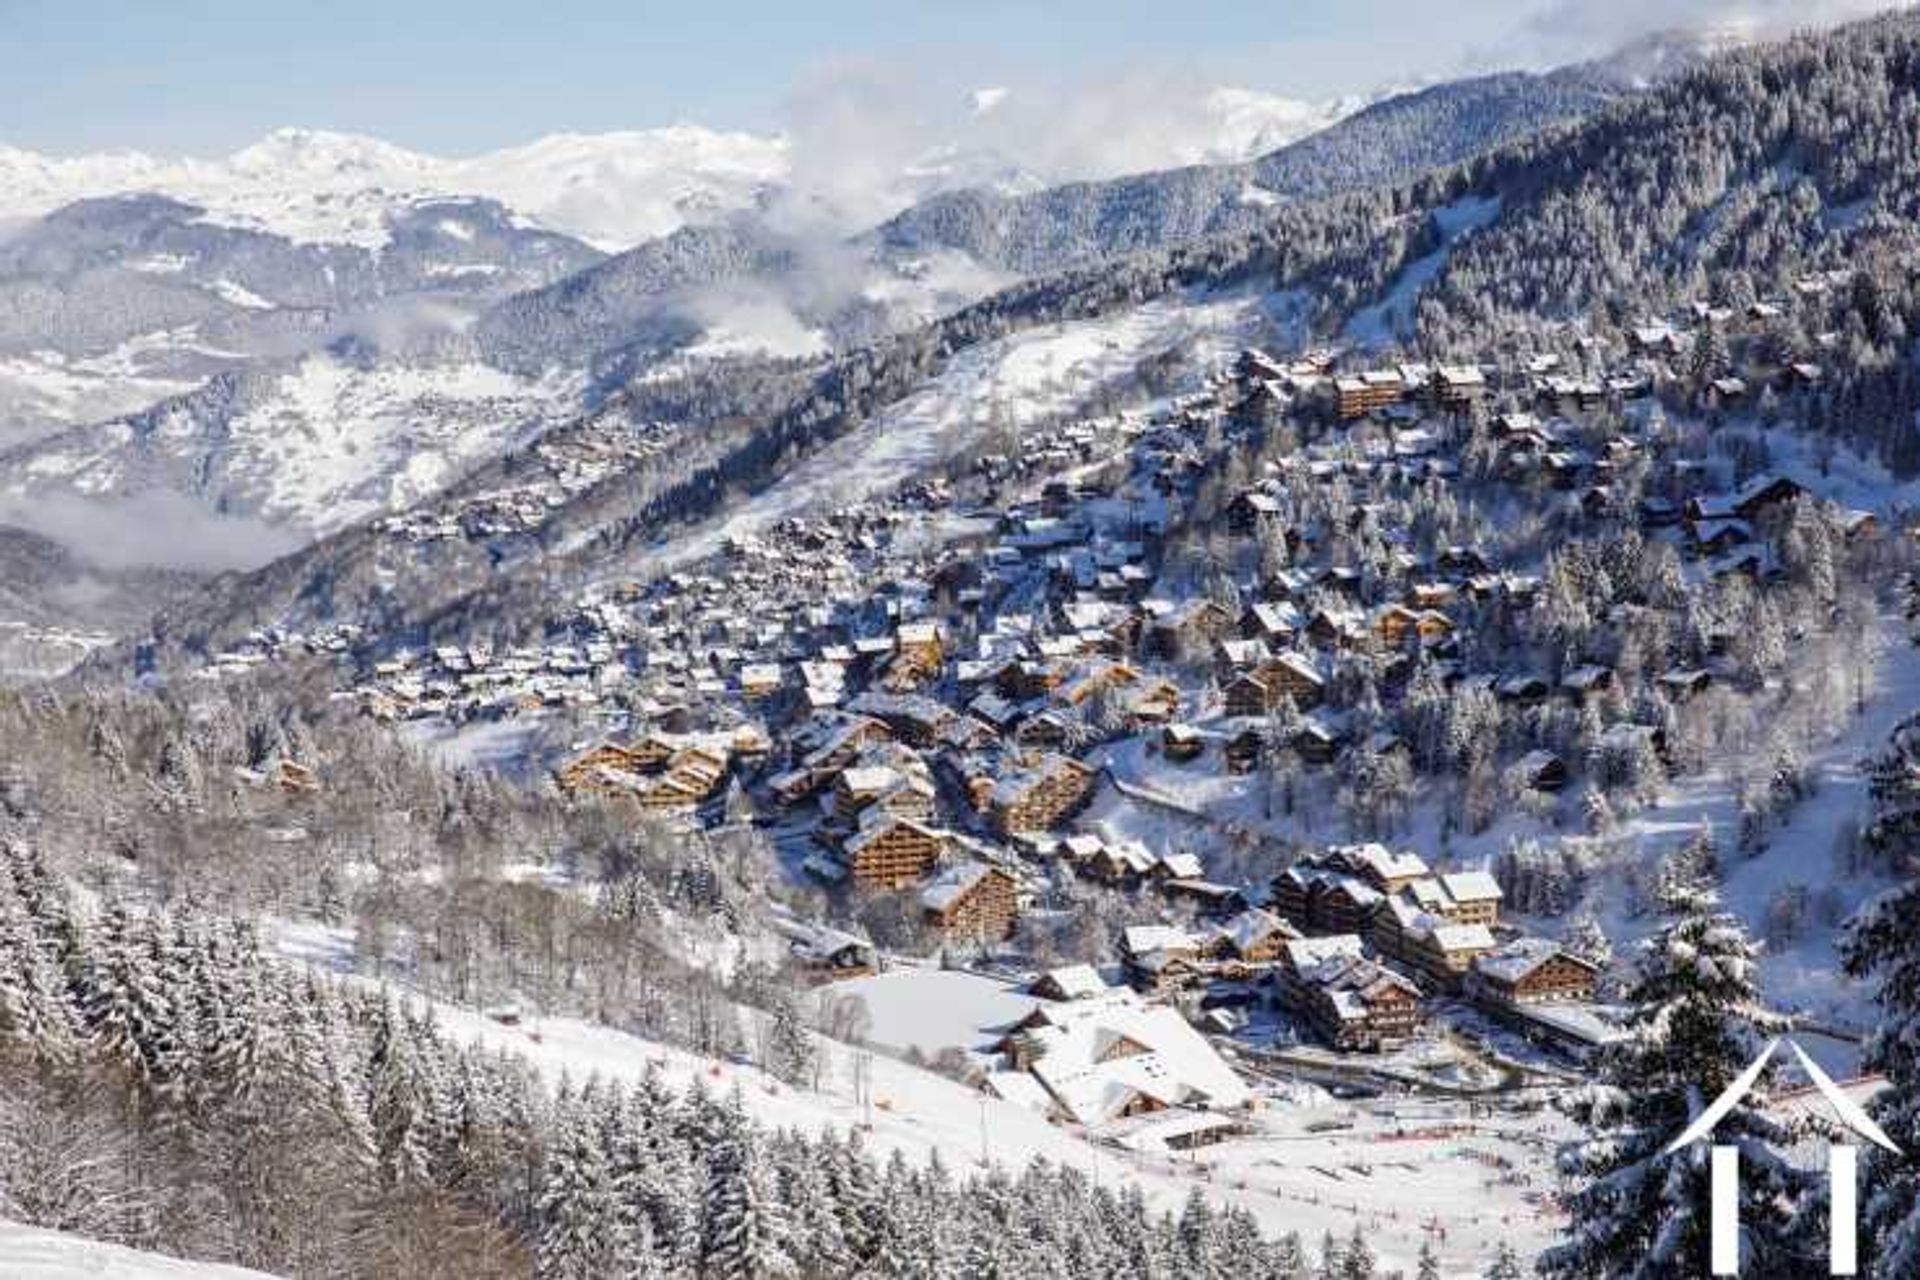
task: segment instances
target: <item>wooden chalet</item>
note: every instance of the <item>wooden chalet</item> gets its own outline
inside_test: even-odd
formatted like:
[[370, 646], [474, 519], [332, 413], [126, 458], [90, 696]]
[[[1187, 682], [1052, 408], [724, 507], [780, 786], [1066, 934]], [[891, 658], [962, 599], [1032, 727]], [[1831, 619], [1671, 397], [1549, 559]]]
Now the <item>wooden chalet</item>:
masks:
[[1003, 836], [1022, 831], [1041, 831], [1055, 826], [1085, 802], [1094, 787], [1095, 771], [1071, 757], [1050, 752], [1029, 766], [997, 780], [988, 802], [988, 816], [995, 830]]
[[929, 924], [950, 938], [964, 937], [998, 942], [1009, 935], [1018, 916], [1017, 886], [1012, 876], [1002, 869], [973, 861], [948, 869], [928, 884], [919, 896]]
[[1593, 1002], [1600, 968], [1546, 939], [1524, 938], [1473, 959], [1468, 986], [1475, 996], [1491, 1003], [1511, 1007], [1537, 1004]]
[[901, 817], [877, 808], [868, 811], [868, 818], [841, 842], [841, 858], [856, 884], [869, 888], [896, 890], [916, 885], [939, 860], [946, 840], [943, 833], [922, 821]]

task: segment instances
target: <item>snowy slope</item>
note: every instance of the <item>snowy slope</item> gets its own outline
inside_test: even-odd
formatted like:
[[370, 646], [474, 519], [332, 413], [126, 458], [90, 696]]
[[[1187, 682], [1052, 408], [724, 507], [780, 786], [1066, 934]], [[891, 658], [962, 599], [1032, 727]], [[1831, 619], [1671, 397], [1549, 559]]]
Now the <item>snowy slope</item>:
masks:
[[187, 1261], [99, 1242], [80, 1236], [0, 1221], [0, 1275], [10, 1280], [161, 1280], [262, 1280], [266, 1273], [231, 1266]]
[[968, 348], [955, 357], [938, 377], [794, 468], [775, 484], [734, 507], [725, 517], [672, 544], [665, 559], [681, 564], [712, 553], [726, 537], [754, 535], [785, 517], [826, 511], [891, 488], [989, 438], [996, 429], [1023, 431], [1081, 408], [1098, 391], [1128, 376], [1147, 358], [1190, 342], [1198, 344], [1198, 355], [1225, 359], [1267, 318], [1284, 323], [1292, 301], [1287, 295], [1243, 292], [1164, 299], [1095, 319], [1042, 326]]
[[[1094, 1184], [1137, 1186], [1154, 1209], [1175, 1212], [1196, 1185], [1219, 1202], [1243, 1206], [1270, 1232], [1298, 1231], [1310, 1244], [1328, 1229], [1343, 1237], [1359, 1224], [1387, 1265], [1410, 1266], [1430, 1223], [1446, 1230], [1440, 1252], [1450, 1275], [1478, 1275], [1501, 1238], [1529, 1251], [1542, 1246], [1559, 1224], [1527, 1199], [1546, 1186], [1552, 1116], [1527, 1121], [1505, 1118], [1473, 1126], [1474, 1133], [1438, 1125], [1459, 1119], [1411, 1102], [1377, 1113], [1328, 1100], [1277, 1094], [1248, 1119], [1257, 1132], [1196, 1159], [1139, 1151], [1092, 1140], [1030, 1111], [892, 1057], [821, 1039], [823, 1063], [816, 1089], [793, 1089], [751, 1066], [711, 1059], [599, 1025], [568, 1018], [542, 1018], [509, 1027], [457, 1006], [434, 1002], [434, 1017], [451, 1040], [521, 1054], [548, 1078], [638, 1080], [650, 1070], [677, 1090], [699, 1083], [716, 1094], [739, 1090], [746, 1111], [764, 1124], [812, 1133], [861, 1129], [868, 1148], [883, 1159], [896, 1149], [916, 1164], [937, 1154], [952, 1168], [971, 1172], [981, 1158], [1017, 1168], [1036, 1158], [1082, 1170]], [[352, 955], [351, 939], [340, 931], [276, 923], [272, 930], [283, 953], [338, 968]], [[915, 971], [890, 979], [908, 988], [931, 978], [937, 987], [919, 1000], [937, 1002], [945, 991], [938, 971]], [[1494, 1182], [1487, 1165], [1495, 1159], [1510, 1161], [1525, 1178]], [[961, 1020], [948, 1011], [938, 1021], [951, 1026]], [[986, 981], [955, 975], [962, 986]]]
[[0, 494], [23, 500], [54, 494], [117, 499], [157, 489], [179, 492], [231, 514], [250, 515], [320, 533], [428, 497], [470, 467], [568, 415], [577, 402], [578, 387], [561, 380], [531, 381], [477, 363], [360, 365], [317, 352], [275, 371], [248, 373], [135, 415], [75, 429], [0, 457]]

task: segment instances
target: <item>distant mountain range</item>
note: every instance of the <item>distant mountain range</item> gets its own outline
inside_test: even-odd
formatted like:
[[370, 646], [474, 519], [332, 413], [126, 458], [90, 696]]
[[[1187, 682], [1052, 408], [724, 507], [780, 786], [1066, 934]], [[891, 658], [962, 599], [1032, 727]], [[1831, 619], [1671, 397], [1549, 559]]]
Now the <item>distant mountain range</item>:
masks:
[[[161, 158], [133, 151], [54, 157], [0, 145], [0, 223], [35, 218], [79, 200], [129, 194], [160, 195], [198, 207], [205, 223], [281, 236], [293, 243], [382, 247], [390, 241], [393, 225], [419, 204], [454, 197], [493, 200], [530, 225], [615, 251], [758, 206], [793, 180], [793, 144], [788, 137], [678, 126], [596, 134], [556, 134], [519, 146], [455, 160], [428, 155], [370, 137], [297, 128], [280, 129], [223, 159]], [[1196, 109], [1211, 126], [1203, 134], [1137, 157], [1138, 167], [1239, 160], [1276, 147], [1331, 123], [1361, 103], [1360, 98], [1308, 103], [1242, 89], [1222, 89], [1206, 94]], [[897, 208], [936, 190], [988, 182], [1024, 189], [1098, 173], [1044, 170], [958, 139], [934, 142], [891, 180]], [[1004, 96], [976, 94], [976, 116], [1004, 108]]]

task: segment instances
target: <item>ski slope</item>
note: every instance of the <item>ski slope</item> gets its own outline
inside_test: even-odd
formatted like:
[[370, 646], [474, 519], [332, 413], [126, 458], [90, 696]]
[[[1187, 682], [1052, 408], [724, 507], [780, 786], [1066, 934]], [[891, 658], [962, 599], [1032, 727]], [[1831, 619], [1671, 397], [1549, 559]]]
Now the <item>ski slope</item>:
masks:
[[726, 539], [757, 535], [784, 518], [823, 513], [892, 488], [1003, 433], [1022, 434], [1052, 420], [1082, 410], [1098, 391], [1128, 377], [1150, 356], [1192, 342], [1197, 363], [1223, 362], [1240, 349], [1264, 319], [1284, 316], [1292, 307], [1291, 295], [1244, 291], [1166, 298], [1100, 318], [1035, 327], [966, 349], [926, 384], [807, 459], [771, 485], [666, 549], [662, 562], [670, 567], [711, 555]]
[[209, 1263], [188, 1261], [100, 1242], [80, 1236], [0, 1221], [0, 1276], [8, 1280], [246, 1280], [270, 1280], [265, 1272]]

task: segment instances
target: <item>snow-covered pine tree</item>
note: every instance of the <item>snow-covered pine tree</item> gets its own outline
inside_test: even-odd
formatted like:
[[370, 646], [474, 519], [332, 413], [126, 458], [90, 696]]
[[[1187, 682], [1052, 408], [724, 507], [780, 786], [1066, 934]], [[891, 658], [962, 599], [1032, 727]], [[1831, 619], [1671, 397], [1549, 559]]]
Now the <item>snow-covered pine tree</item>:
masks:
[[432, 1154], [429, 1087], [418, 1054], [413, 1023], [387, 997], [377, 1006], [371, 1030], [367, 1069], [369, 1097], [366, 1110], [378, 1165], [387, 1183], [394, 1185], [425, 1185], [429, 1178]]
[[1869, 1111], [1903, 1153], [1896, 1155], [1868, 1145], [1863, 1155], [1862, 1254], [1878, 1277], [1920, 1276], [1920, 929], [1920, 881], [1911, 881], [1869, 902], [1848, 925], [1840, 944], [1845, 967], [1854, 976], [1877, 979], [1880, 1022], [1866, 1044], [1864, 1066], [1885, 1076], [1888, 1087], [1872, 1100]]
[[1357, 1220], [1341, 1252], [1339, 1275], [1340, 1280], [1374, 1280], [1377, 1269], [1377, 1259], [1366, 1239]]
[[1509, 1242], [1501, 1241], [1498, 1246], [1494, 1260], [1485, 1274], [1485, 1280], [1523, 1280], [1525, 1273], [1517, 1253]]
[[548, 1156], [538, 1211], [536, 1270], [541, 1280], [593, 1280], [624, 1275], [633, 1243], [600, 1138], [586, 1106], [577, 1103], [566, 1107], [557, 1120], [562, 1130]]
[[[1733, 1083], [1782, 1023], [1759, 1006], [1754, 947], [1738, 918], [1722, 911], [1708, 890], [1675, 886], [1666, 904], [1673, 917], [1642, 946], [1625, 1037], [1599, 1051], [1596, 1082], [1574, 1093], [1564, 1107], [1586, 1132], [1561, 1151], [1560, 1167], [1570, 1186], [1565, 1198], [1571, 1221], [1567, 1238], [1541, 1257], [1541, 1270], [1550, 1276], [1631, 1280], [1687, 1280], [1705, 1273], [1708, 1249], [1709, 1151], [1703, 1143], [1668, 1153], [1668, 1144]], [[1714, 1140], [1740, 1148], [1743, 1276], [1798, 1275], [1792, 1217], [1809, 1179], [1779, 1154], [1788, 1134], [1762, 1110], [1759, 1093], [1737, 1103], [1716, 1128]]]
[[717, 1280], [760, 1280], [796, 1274], [787, 1246], [787, 1220], [770, 1184], [769, 1171], [760, 1151], [760, 1139], [747, 1122], [737, 1093], [722, 1110], [724, 1121], [709, 1152], [707, 1189], [703, 1209], [701, 1271]]

